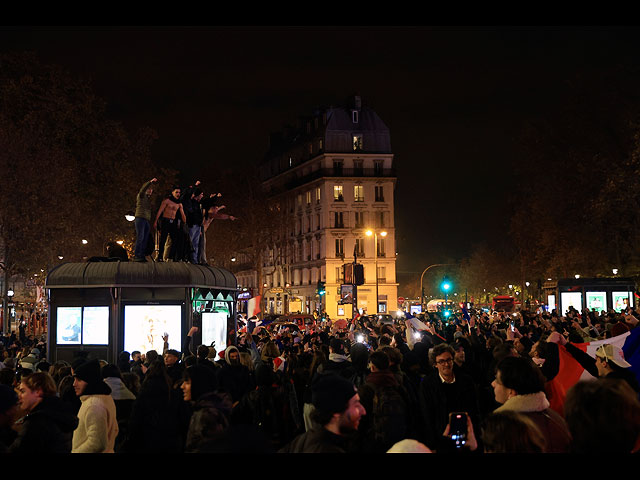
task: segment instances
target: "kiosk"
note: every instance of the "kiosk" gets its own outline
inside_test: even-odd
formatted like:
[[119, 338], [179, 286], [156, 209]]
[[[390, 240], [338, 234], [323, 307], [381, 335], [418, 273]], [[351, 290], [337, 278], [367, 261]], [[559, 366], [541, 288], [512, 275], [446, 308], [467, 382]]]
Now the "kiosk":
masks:
[[162, 337], [168, 334], [169, 348], [181, 351], [189, 329], [196, 325], [200, 328], [191, 346], [194, 351], [197, 345], [214, 343], [218, 352], [227, 347], [228, 332], [236, 329], [237, 279], [231, 272], [220, 268], [180, 262], [87, 262], [83, 263], [63, 263], [50, 271], [45, 284], [49, 304], [47, 360], [52, 363], [58, 360], [72, 361], [76, 351], [85, 350], [92, 357], [115, 363], [120, 352], [155, 350], [162, 355], [164, 342]]

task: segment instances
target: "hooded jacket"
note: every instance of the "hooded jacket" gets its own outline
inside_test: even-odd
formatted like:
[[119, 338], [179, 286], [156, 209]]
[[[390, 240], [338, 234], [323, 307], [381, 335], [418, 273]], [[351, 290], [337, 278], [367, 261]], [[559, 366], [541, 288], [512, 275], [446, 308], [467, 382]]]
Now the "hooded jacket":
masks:
[[49, 453], [71, 453], [73, 431], [78, 427], [78, 419], [71, 409], [57, 397], [44, 397], [40, 403], [27, 415], [20, 420], [22, 427], [18, 436], [9, 448], [8, 453], [32, 454]]

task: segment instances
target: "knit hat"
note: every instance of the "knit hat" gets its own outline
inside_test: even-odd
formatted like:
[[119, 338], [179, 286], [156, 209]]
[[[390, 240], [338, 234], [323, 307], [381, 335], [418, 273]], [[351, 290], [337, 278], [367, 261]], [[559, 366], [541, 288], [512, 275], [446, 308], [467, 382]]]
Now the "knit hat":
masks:
[[225, 349], [223, 357], [227, 363], [227, 364], [231, 365], [231, 361], [229, 359], [229, 353], [232, 351], [239, 352], [238, 348], [232, 345], [230, 345]]
[[74, 376], [81, 380], [86, 382], [89, 384], [101, 383], [102, 381], [101, 369], [100, 364], [98, 359], [94, 359], [83, 363], [80, 365], [74, 368]]
[[0, 385], [0, 414], [5, 412], [18, 403], [18, 397], [15, 391], [10, 387], [6, 385]]
[[330, 374], [321, 375], [318, 379], [312, 386], [312, 404], [319, 410], [326, 413], [338, 413], [346, 410], [349, 400], [358, 393], [353, 383], [339, 375], [330, 373]]
[[611, 362], [622, 368], [627, 368], [632, 366], [624, 358], [624, 354], [621, 348], [614, 345], [609, 344], [605, 344], [596, 349], [596, 355], [607, 362]]

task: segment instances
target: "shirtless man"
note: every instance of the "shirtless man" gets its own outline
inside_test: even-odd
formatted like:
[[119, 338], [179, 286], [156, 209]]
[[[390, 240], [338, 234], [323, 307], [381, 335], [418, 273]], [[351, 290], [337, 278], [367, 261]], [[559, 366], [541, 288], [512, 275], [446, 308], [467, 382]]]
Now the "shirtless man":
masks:
[[[180, 214], [181, 221], [186, 223], [186, 217], [180, 200], [181, 189], [178, 187], [174, 187], [170, 195], [162, 201], [156, 216], [153, 226], [154, 230], [158, 228], [158, 220], [161, 220], [160, 227], [161, 235], [159, 245], [159, 261], [166, 261], [170, 258], [173, 258], [178, 239], [177, 235], [179, 234], [177, 214]], [[167, 236], [171, 238], [171, 248], [167, 256], [164, 255]]]

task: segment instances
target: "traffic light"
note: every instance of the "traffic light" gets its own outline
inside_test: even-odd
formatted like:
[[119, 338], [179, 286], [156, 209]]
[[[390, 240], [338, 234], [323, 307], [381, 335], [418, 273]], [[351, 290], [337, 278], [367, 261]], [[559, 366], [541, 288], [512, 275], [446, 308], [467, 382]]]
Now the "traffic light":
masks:
[[441, 286], [442, 291], [446, 293], [447, 293], [451, 290], [452, 286], [452, 284], [450, 280], [449, 280], [447, 276], [445, 276], [442, 281]]
[[325, 295], [326, 292], [325, 287], [325, 282], [319, 281], [318, 280], [317, 287], [317, 293], [320, 297], [321, 296]]

